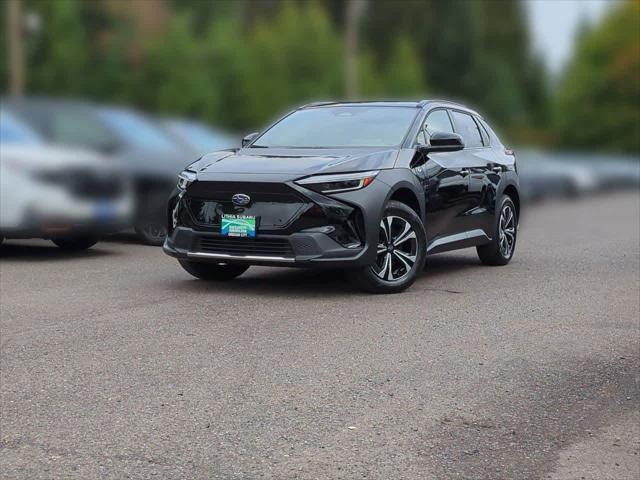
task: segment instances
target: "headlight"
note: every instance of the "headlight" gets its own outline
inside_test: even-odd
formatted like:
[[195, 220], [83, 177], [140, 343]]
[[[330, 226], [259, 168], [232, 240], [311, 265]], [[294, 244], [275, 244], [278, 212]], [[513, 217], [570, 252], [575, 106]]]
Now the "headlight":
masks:
[[178, 175], [178, 180], [177, 187], [181, 190], [185, 190], [196, 178], [196, 173], [191, 171], [185, 170]]
[[327, 194], [328, 193], [333, 193], [346, 192], [360, 189], [365, 187], [372, 183], [379, 171], [369, 171], [365, 172], [361, 172], [344, 174], [318, 175], [305, 178], [296, 181], [296, 183], [312, 190]]

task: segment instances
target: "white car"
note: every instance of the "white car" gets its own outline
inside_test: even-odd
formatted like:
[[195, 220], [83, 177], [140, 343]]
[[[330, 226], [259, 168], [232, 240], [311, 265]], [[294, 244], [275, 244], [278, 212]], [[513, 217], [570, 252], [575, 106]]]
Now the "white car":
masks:
[[84, 150], [64, 148], [46, 144], [26, 125], [0, 108], [0, 242], [6, 238], [41, 238], [50, 239], [62, 249], [81, 250], [93, 246], [102, 234], [118, 232], [130, 221], [133, 204], [131, 189], [120, 169], [114, 161]]

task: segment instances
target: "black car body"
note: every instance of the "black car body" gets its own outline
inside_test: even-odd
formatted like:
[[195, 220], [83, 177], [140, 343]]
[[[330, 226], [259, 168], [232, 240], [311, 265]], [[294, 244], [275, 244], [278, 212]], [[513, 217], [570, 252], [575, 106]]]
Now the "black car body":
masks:
[[163, 127], [142, 113], [126, 108], [103, 106], [84, 101], [33, 97], [3, 101], [3, 105], [16, 116], [28, 124], [46, 140], [52, 144], [86, 148], [116, 158], [119, 163], [125, 165], [134, 187], [135, 207], [132, 224], [141, 239], [147, 244], [162, 245], [166, 233], [165, 216], [166, 200], [175, 185], [175, 176], [197, 156], [194, 151], [184, 148], [173, 140]]
[[[248, 136], [242, 148], [207, 154], [187, 168], [169, 202], [168, 235], [164, 251], [179, 259], [186, 269], [200, 278], [227, 278], [242, 273], [244, 266], [253, 264], [316, 267], [348, 268], [367, 290], [385, 292], [400, 291], [411, 284], [424, 263], [426, 254], [479, 245], [479, 254], [489, 264], [505, 264], [513, 254], [519, 208], [518, 177], [513, 153], [505, 148], [493, 131], [477, 113], [460, 105], [441, 101], [414, 102], [325, 103], [308, 105], [291, 113], [262, 133]], [[360, 114], [366, 126], [361, 143], [374, 143], [389, 130], [398, 130], [399, 143], [368, 146], [299, 146], [304, 133], [312, 136], [316, 133], [299, 126], [306, 121], [299, 113], [320, 110], [330, 131], [332, 118], [350, 128]], [[221, 222], [236, 215], [256, 222], [255, 235], [223, 236]], [[502, 205], [507, 199], [512, 217], [509, 250], [501, 259], [495, 253], [506, 234], [498, 232]], [[288, 128], [299, 130], [293, 146], [263, 146], [273, 128], [277, 132]], [[391, 237], [411, 228], [411, 249], [403, 252], [395, 248]], [[380, 277], [384, 266], [386, 278]], [[341, 137], [340, 129], [333, 136]]]

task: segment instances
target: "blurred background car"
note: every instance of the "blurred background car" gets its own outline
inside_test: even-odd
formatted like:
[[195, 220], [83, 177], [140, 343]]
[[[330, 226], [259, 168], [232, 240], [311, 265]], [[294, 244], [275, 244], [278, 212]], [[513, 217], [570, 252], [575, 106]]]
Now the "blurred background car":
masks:
[[46, 144], [36, 133], [2, 107], [0, 114], [0, 241], [6, 238], [29, 238], [33, 237], [50, 239], [61, 248], [72, 250], [81, 250], [91, 247], [102, 235], [119, 231], [129, 224], [133, 201], [127, 178], [119, 165], [100, 155], [83, 149], [58, 147]]
[[580, 164], [573, 164], [561, 162], [555, 157], [540, 151], [525, 150], [518, 152], [519, 168], [523, 198], [529, 201], [534, 201], [553, 198], [573, 198], [596, 191], [597, 186], [595, 174], [587, 167]]
[[604, 192], [613, 190], [628, 189], [636, 189], [640, 188], [640, 163], [637, 158], [630, 155], [625, 155], [609, 153], [573, 152], [564, 152], [554, 154], [554, 160], [559, 163], [566, 165], [568, 169], [580, 168], [588, 170], [593, 177], [595, 183], [595, 187], [594, 191]]
[[640, 162], [635, 158], [629, 156], [597, 154], [593, 154], [582, 152], [571, 153], [561, 152], [547, 152], [539, 150], [523, 149], [518, 154], [522, 193], [524, 198], [529, 202], [555, 198], [565, 199], [578, 197], [605, 191], [640, 188]]
[[183, 119], [163, 119], [162, 124], [166, 129], [174, 138], [178, 142], [188, 149], [192, 150], [198, 157], [210, 152], [232, 148], [240, 148], [240, 140], [228, 133], [209, 126], [201, 122]]
[[165, 216], [166, 200], [175, 185], [176, 175], [188, 164], [197, 158], [195, 152], [180, 145], [158, 124], [149, 117], [132, 109], [106, 106], [75, 100], [44, 98], [7, 99], [5, 107], [17, 117], [26, 122], [51, 144], [85, 148], [110, 157], [125, 167], [134, 188], [135, 207], [132, 219], [132, 225], [141, 240], [148, 245], [162, 245], [166, 234]]

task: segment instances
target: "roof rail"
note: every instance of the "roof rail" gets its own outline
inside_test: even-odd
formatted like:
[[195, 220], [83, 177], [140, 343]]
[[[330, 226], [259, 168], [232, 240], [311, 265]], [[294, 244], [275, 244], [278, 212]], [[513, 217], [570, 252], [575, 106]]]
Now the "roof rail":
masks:
[[299, 107], [300, 109], [303, 108], [318, 106], [329, 105], [338, 103], [340, 102], [332, 101], [315, 101], [317, 102], [312, 102]]
[[[322, 106], [329, 105], [338, 105], [361, 104], [365, 104], [388, 103], [392, 104], [395, 103], [414, 104], [418, 107], [422, 105], [415, 101], [395, 100], [389, 100], [381, 99], [383, 100], [371, 99], [362, 99], [360, 100], [351, 100], [329, 101], [322, 101], [312, 102], [299, 107], [300, 109], [308, 107]], [[424, 100], [425, 104], [429, 101]]]
[[420, 101], [420, 106], [424, 106], [429, 103], [437, 103], [449, 105], [459, 107], [469, 111], [480, 117], [482, 116], [475, 110], [463, 104], [449, 100], [435, 99], [431, 99], [429, 100], [424, 100]]

